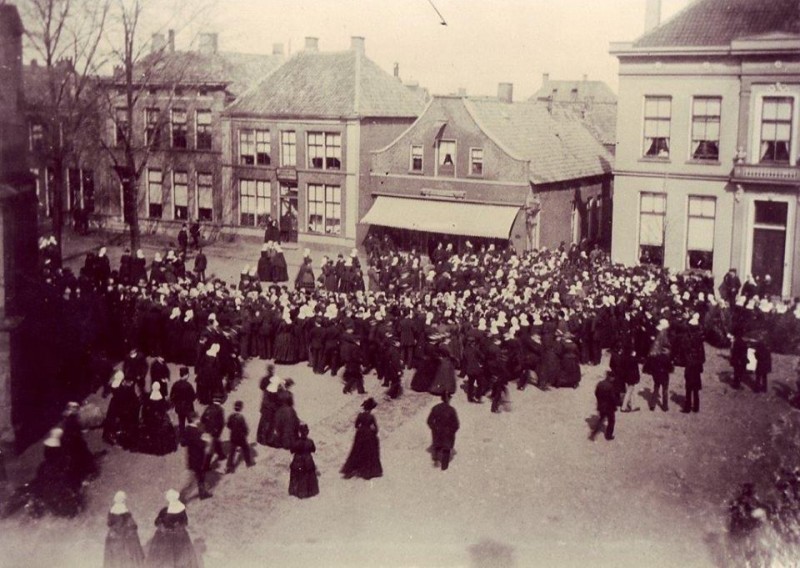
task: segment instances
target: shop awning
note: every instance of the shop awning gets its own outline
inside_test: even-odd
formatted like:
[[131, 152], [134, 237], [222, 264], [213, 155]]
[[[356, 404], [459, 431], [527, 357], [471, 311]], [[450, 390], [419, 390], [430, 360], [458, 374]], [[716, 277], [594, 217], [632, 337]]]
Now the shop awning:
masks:
[[360, 222], [368, 224], [427, 232], [489, 238], [508, 239], [513, 222], [520, 208], [516, 206], [490, 205], [380, 196]]

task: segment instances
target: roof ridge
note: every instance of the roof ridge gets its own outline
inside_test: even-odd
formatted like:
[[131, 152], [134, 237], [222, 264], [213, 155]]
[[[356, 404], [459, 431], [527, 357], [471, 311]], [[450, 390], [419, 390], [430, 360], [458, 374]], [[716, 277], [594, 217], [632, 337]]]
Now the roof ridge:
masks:
[[[486, 127], [485, 123], [479, 118], [477, 110], [474, 107], [474, 102], [465, 96], [462, 100], [467, 111], [476, 124], [496, 145], [508, 155], [514, 159], [528, 162], [530, 168], [530, 159], [526, 159], [525, 157], [519, 155], [513, 151], [494, 133]], [[501, 101], [491, 101], [485, 100], [481, 102], [491, 102], [498, 103]]]

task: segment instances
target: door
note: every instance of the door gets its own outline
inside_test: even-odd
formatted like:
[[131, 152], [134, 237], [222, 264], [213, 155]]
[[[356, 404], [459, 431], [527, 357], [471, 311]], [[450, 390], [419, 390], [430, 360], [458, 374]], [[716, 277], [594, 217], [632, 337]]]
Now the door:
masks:
[[279, 224], [282, 242], [297, 242], [298, 238], [298, 191], [297, 186], [293, 186], [280, 184], [280, 199]]
[[758, 282], [762, 282], [767, 275], [771, 277], [771, 282], [767, 289], [770, 294], [777, 295], [782, 295], [786, 249], [788, 209], [788, 203], [784, 202], [764, 201], [755, 201], [755, 214], [752, 238], [752, 251], [751, 272]]

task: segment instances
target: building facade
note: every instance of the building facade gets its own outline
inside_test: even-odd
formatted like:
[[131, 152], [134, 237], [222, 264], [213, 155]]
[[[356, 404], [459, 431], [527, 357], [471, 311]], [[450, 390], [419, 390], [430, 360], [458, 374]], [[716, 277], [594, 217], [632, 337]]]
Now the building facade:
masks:
[[795, 31], [800, 14], [797, 2], [778, 0], [766, 4], [755, 0], [697, 0], [669, 21], [653, 29], [631, 44], [612, 44], [612, 51], [620, 60], [619, 111], [612, 250], [612, 259], [627, 264], [652, 263], [678, 270], [695, 269], [711, 272], [718, 284], [729, 267], [769, 282], [770, 293], [780, 296], [800, 295], [800, 219], [797, 214], [800, 180], [798, 144], [800, 140], [800, 36]]
[[[224, 139], [221, 112], [252, 84], [273, 72], [284, 60], [282, 45], [275, 44], [272, 56], [219, 52], [217, 34], [201, 34], [197, 51], [175, 51], [172, 32], [166, 39], [161, 33], [153, 36], [150, 55], [137, 64], [134, 74], [137, 89], [136, 106], [133, 113], [133, 147], [146, 149], [147, 161], [140, 174], [137, 209], [141, 231], [145, 234], [165, 229], [173, 230], [176, 225], [189, 220], [198, 220], [216, 226], [228, 225], [230, 215], [222, 188], [222, 160]], [[114, 159], [106, 159], [98, 172], [95, 208], [103, 222], [110, 227], [123, 228], [125, 221], [121, 183], [113, 169]], [[105, 135], [110, 153], [121, 157], [128, 117], [124, 83], [118, 74], [106, 84], [111, 103], [108, 108]]]
[[368, 176], [369, 152], [386, 144], [411, 124], [422, 110], [424, 103], [417, 90], [406, 87], [397, 76], [391, 76], [366, 57], [363, 38], [353, 37], [350, 51], [320, 53], [316, 38], [306, 38], [305, 48], [225, 111], [223, 178], [223, 193], [226, 197], [226, 220], [241, 233], [263, 234], [268, 218], [278, 222], [282, 241], [336, 247], [354, 247], [361, 240], [358, 225], [361, 199]]
[[535, 102], [513, 102], [513, 84], [500, 83], [497, 97], [435, 96], [416, 122], [387, 146], [373, 153], [369, 194], [365, 194], [363, 224], [389, 230], [396, 239], [422, 250], [444, 238], [461, 245], [467, 241], [506, 244], [510, 241], [518, 251], [582, 242], [604, 244], [610, 240], [611, 156], [571, 112], [546, 107]]

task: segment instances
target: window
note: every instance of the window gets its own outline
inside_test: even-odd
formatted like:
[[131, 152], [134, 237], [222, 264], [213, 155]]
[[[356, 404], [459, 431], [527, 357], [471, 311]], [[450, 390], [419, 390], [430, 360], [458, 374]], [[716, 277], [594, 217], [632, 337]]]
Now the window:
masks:
[[296, 166], [296, 135], [295, 131], [281, 131], [281, 164], [284, 166]]
[[239, 143], [240, 163], [246, 165], [251, 165], [255, 164], [255, 136], [253, 130], [246, 130], [242, 129], [239, 133]]
[[309, 168], [321, 169], [323, 167], [324, 145], [324, 135], [321, 133], [308, 133], [307, 143], [308, 165]]
[[455, 168], [455, 157], [456, 145], [455, 141], [449, 141], [441, 140], [438, 144], [438, 172], [444, 174], [454, 174]]
[[418, 172], [423, 172], [423, 145], [412, 145], [411, 148], [410, 160], [411, 164], [411, 171]]
[[43, 124], [36, 122], [31, 122], [29, 135], [30, 151], [39, 150], [42, 148], [44, 141], [44, 128]]
[[240, 224], [246, 226], [255, 226], [263, 224], [270, 212], [271, 207], [270, 182], [263, 180], [240, 180]]
[[337, 170], [341, 169], [341, 135], [337, 133], [326, 133], [325, 136], [326, 158], [325, 165], [326, 169], [333, 170]]
[[480, 176], [483, 174], [483, 149], [479, 148], [472, 148], [470, 151], [470, 171], [471, 175]]
[[196, 149], [212, 149], [212, 144], [211, 115], [211, 110], [196, 110]]
[[187, 135], [187, 115], [185, 109], [172, 109], [172, 146], [175, 148], [188, 148]]
[[145, 139], [147, 145], [155, 148], [159, 146], [160, 142], [160, 135], [159, 120], [160, 114], [159, 109], [150, 108], [145, 110]]
[[261, 165], [270, 165], [271, 161], [270, 134], [270, 130], [258, 130], [255, 132], [256, 144], [256, 164]]
[[644, 156], [649, 157], [668, 158], [670, 149], [671, 97], [662, 97], [646, 96], [645, 101], [644, 126]]
[[174, 219], [184, 220], [188, 219], [188, 173], [185, 171], [175, 171], [173, 174], [173, 187], [174, 197], [173, 201], [174, 207]]
[[117, 108], [115, 111], [115, 145], [119, 146], [124, 144], [128, 131], [128, 114], [126, 108]]
[[791, 150], [791, 134], [793, 114], [793, 99], [789, 97], [764, 97], [762, 111], [761, 129], [760, 162], [789, 163]]
[[642, 193], [640, 199], [639, 262], [643, 264], [651, 264], [663, 267], [664, 257], [664, 243], [666, 200], [666, 194], [650, 193]]
[[160, 169], [148, 169], [147, 173], [148, 193], [148, 217], [157, 219], [162, 218], [163, 208], [163, 200], [162, 173]]
[[341, 167], [341, 135], [337, 133], [329, 133], [311, 132], [307, 134], [307, 144], [308, 168], [318, 169], [339, 170]]
[[39, 169], [35, 168], [31, 168], [30, 172], [34, 177], [35, 187], [35, 191], [39, 207], [46, 208], [46, 194], [42, 190], [42, 186]]
[[340, 186], [316, 184], [308, 184], [308, 232], [321, 233], [328, 235], [341, 235], [341, 190]]
[[715, 225], [716, 201], [715, 197], [708, 197], [690, 196], [688, 204], [687, 256], [687, 267], [711, 271], [713, 267], [714, 231]]
[[197, 173], [197, 203], [198, 219], [201, 221], [213, 221], [213, 176], [209, 173]]
[[720, 120], [721, 110], [721, 97], [694, 97], [692, 111], [692, 141], [691, 150], [693, 159], [715, 161], [719, 159]]

